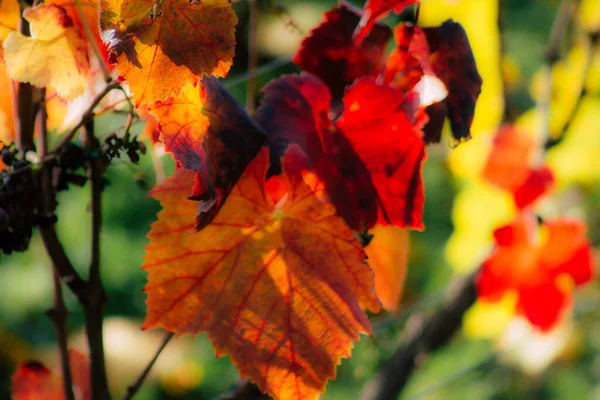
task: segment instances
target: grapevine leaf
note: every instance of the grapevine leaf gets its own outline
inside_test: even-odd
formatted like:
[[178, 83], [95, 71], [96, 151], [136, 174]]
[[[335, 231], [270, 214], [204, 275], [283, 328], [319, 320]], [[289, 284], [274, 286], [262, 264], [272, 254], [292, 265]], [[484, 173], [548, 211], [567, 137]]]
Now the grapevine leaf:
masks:
[[148, 312], [143, 328], [161, 327], [178, 334], [198, 334], [206, 331], [218, 356], [229, 355], [243, 377], [248, 377], [276, 399], [316, 399], [324, 389], [327, 380], [335, 377], [335, 368], [342, 358], [350, 355], [353, 342], [359, 339], [359, 333], [370, 333], [370, 324], [361, 306], [377, 311], [380, 307], [373, 290], [373, 273], [364, 262], [364, 251], [331, 205], [319, 199], [297, 174], [283, 174], [288, 183], [288, 196], [275, 207], [264, 185], [269, 157], [264, 149], [248, 167], [213, 222], [194, 234], [196, 205], [187, 199], [189, 187], [195, 177], [192, 171], [181, 169], [150, 192], [164, 206], [149, 235], [150, 239], [143, 268], [149, 273], [146, 287]]
[[[38, 362], [31, 361], [20, 365], [12, 377], [11, 391], [13, 400], [61, 400], [65, 398], [61, 375], [53, 372]], [[77, 399], [87, 400], [91, 400], [91, 390], [89, 372], [89, 361], [84, 355], [74, 350], [69, 350], [69, 358], [72, 375], [73, 388]]]
[[195, 85], [186, 85], [179, 95], [163, 101], [158, 101], [149, 106], [147, 111], [159, 121], [160, 137], [167, 151], [173, 153], [174, 158], [183, 168], [193, 170], [197, 172], [192, 198], [200, 201], [198, 220], [198, 230], [208, 224], [216, 215], [233, 187], [247, 166], [260, 150], [266, 138], [265, 133], [254, 122], [215, 77], [206, 77]]
[[398, 309], [398, 304], [402, 294], [407, 273], [409, 246], [409, 234], [407, 230], [393, 226], [388, 226], [376, 225], [373, 229], [369, 231], [374, 236], [365, 249], [368, 259], [368, 264], [373, 270], [375, 278], [375, 290], [384, 308], [390, 311], [394, 311]]
[[[348, 89], [344, 98], [345, 109], [341, 118], [335, 123], [329, 119], [329, 101], [331, 97], [325, 85], [315, 77], [308, 74], [280, 78], [272, 82], [264, 89], [265, 95], [263, 102], [257, 112], [257, 119], [269, 136], [268, 141], [275, 154], [281, 156], [289, 143], [299, 145], [311, 160], [318, 176], [324, 181], [330, 199], [350, 227], [357, 230], [374, 226], [376, 222], [417, 229], [422, 229], [422, 209], [424, 200], [422, 180], [420, 175], [422, 163], [425, 157], [424, 145], [417, 130], [413, 128], [403, 109], [407, 104], [399, 90], [378, 84], [371, 78], [362, 78]], [[277, 160], [272, 160], [272, 165], [277, 165]]]
[[[108, 54], [108, 50], [106, 46], [103, 42], [100, 36], [98, 13], [98, 0], [86, 0], [81, 2], [81, 4], [86, 23], [89, 25], [93, 38], [101, 52], [102, 61], [107, 62]], [[85, 32], [82, 19], [73, 0], [45, 0], [45, 4], [54, 4], [63, 7], [73, 22], [80, 32]]]
[[416, 3], [420, 0], [367, 0], [364, 10], [364, 14], [360, 21], [360, 22], [354, 33], [354, 39], [357, 44], [360, 44], [368, 35], [376, 24], [376, 21], [385, 17], [391, 10], [398, 14], [407, 6], [414, 3]]
[[10, 77], [14, 80], [27, 82], [39, 87], [52, 87], [58, 95], [66, 99], [71, 99], [82, 94], [86, 88], [88, 74], [90, 67], [87, 51], [87, 44], [81, 33], [75, 26], [72, 19], [68, 16], [64, 8], [56, 5], [46, 5], [42, 4], [35, 7], [26, 9], [23, 13], [23, 17], [30, 23], [31, 37], [25, 36], [18, 32], [13, 32], [8, 35], [3, 44], [7, 70]]
[[554, 184], [554, 175], [547, 166], [531, 167], [531, 159], [539, 149], [539, 145], [533, 137], [511, 125], [506, 125], [501, 128], [494, 139], [492, 150], [483, 171], [483, 178], [488, 182], [497, 187], [513, 194], [516, 205], [520, 209], [527, 207], [551, 189]]
[[358, 78], [368, 76], [374, 77], [379, 74], [384, 63], [387, 43], [391, 36], [390, 28], [383, 24], [376, 24], [360, 45], [354, 45], [352, 38], [352, 34], [362, 14], [361, 10], [343, 2], [339, 7], [333, 9], [325, 14], [325, 21], [314, 29], [310, 33], [303, 41], [298, 52], [294, 57], [294, 61], [301, 69], [317, 76], [326, 83], [335, 99], [341, 98], [345, 88]]
[[481, 92], [482, 83], [467, 35], [461, 24], [448, 19], [439, 28], [425, 28], [424, 31], [429, 45], [431, 66], [436, 76], [447, 86], [448, 96], [445, 101], [453, 137], [457, 143], [471, 138], [470, 130], [478, 97]]
[[107, 44], [110, 54], [109, 61], [114, 62], [121, 78], [125, 80], [134, 94], [136, 106], [164, 99], [179, 92], [186, 84], [194, 84], [204, 75], [222, 77], [228, 73], [234, 55], [235, 39], [234, 35], [237, 18], [228, 0], [213, 0], [193, 1], [185, 0], [141, 1], [119, 0], [103, 0], [101, 4], [100, 21], [102, 37]]
[[537, 222], [532, 215], [520, 214], [512, 224], [498, 229], [494, 234], [497, 246], [484, 265], [477, 282], [479, 297], [486, 301], [499, 301], [506, 292], [513, 291], [519, 295], [517, 306], [518, 312], [543, 331], [549, 331], [559, 322], [569, 309], [572, 301], [572, 289], [591, 280], [595, 273], [592, 261], [592, 250], [585, 234], [585, 224], [576, 220], [559, 219], [544, 222], [542, 226], [545, 233], [539, 241], [534, 238], [539, 237]]
[[418, 131], [411, 124], [403, 108], [405, 99], [401, 92], [387, 86], [377, 84], [372, 78], [363, 78], [355, 83], [344, 95], [344, 112], [337, 124], [370, 173], [377, 192], [378, 204], [378, 223], [423, 230], [422, 217], [424, 198], [424, 192], [421, 171], [425, 155], [425, 145]]

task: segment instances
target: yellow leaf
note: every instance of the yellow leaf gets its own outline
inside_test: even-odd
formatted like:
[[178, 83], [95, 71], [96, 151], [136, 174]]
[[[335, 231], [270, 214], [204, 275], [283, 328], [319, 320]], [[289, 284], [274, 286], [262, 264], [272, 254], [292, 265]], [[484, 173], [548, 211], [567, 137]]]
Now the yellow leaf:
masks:
[[409, 248], [409, 234], [408, 230], [389, 225], [385, 226], [378, 224], [369, 232], [374, 235], [372, 240], [365, 249], [368, 259], [368, 263], [373, 270], [375, 277], [375, 289], [378, 297], [386, 310], [396, 311], [402, 294], [407, 272], [407, 268]]
[[83, 93], [87, 83], [87, 77], [90, 67], [87, 51], [87, 43], [80, 33], [74, 26], [73, 22], [62, 7], [44, 4], [24, 10], [23, 17], [30, 22], [31, 37], [27, 37], [18, 32], [13, 32], [8, 35], [3, 45], [5, 52], [6, 65], [9, 76], [15, 81], [28, 82], [37, 87], [50, 87], [56, 90], [58, 95], [67, 99], [71, 99]]

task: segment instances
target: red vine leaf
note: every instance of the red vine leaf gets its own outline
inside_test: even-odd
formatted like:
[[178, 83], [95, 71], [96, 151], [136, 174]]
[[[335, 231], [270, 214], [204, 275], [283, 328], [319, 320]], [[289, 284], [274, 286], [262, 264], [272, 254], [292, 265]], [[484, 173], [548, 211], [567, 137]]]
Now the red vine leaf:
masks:
[[327, 380], [335, 377], [335, 369], [342, 357], [348, 357], [359, 334], [370, 332], [370, 324], [360, 305], [376, 311], [380, 308], [373, 289], [373, 273], [364, 262], [364, 251], [332, 206], [318, 198], [314, 190], [305, 184], [300, 175], [283, 173], [288, 185], [288, 195], [276, 207], [265, 187], [268, 158], [265, 149], [249, 166], [215, 219], [201, 231], [194, 233], [197, 205], [187, 199], [188, 189], [194, 178], [194, 172], [181, 169], [151, 192], [163, 207], [149, 235], [150, 240], [143, 268], [149, 273], [146, 287], [148, 312], [143, 328], [161, 327], [179, 334], [207, 332], [217, 356], [229, 355], [243, 377], [249, 377], [265, 392], [277, 399], [316, 399], [324, 389]]
[[346, 86], [354, 82], [357, 78], [369, 76], [374, 77], [379, 74], [384, 63], [387, 43], [391, 36], [390, 28], [383, 24], [375, 24], [372, 30], [359, 45], [355, 45], [352, 38], [353, 32], [359, 21], [362, 14], [361, 10], [342, 2], [339, 7], [333, 9], [326, 13], [324, 22], [313, 30], [309, 34], [303, 41], [298, 52], [293, 60], [301, 69], [317, 76], [329, 87], [334, 98], [341, 98]]
[[436, 76], [447, 86], [448, 96], [445, 100], [453, 137], [457, 144], [471, 137], [470, 130], [478, 97], [481, 92], [482, 79], [478, 72], [477, 67], [467, 35], [462, 25], [449, 19], [437, 28], [425, 28], [424, 31], [429, 45], [431, 66]]
[[371, 31], [375, 25], [377, 20], [384, 18], [389, 12], [393, 11], [398, 14], [407, 6], [418, 2], [420, 0], [367, 0], [364, 9], [364, 14], [360, 21], [360, 22], [354, 33], [354, 40], [359, 44], [364, 40]]
[[[356, 230], [373, 227], [376, 222], [417, 229], [422, 229], [423, 186], [421, 176], [421, 166], [425, 156], [424, 145], [417, 130], [413, 128], [404, 111], [405, 106], [411, 107], [398, 90], [377, 83], [371, 78], [362, 78], [348, 89], [344, 98], [345, 109], [341, 118], [334, 123], [329, 117], [329, 103], [331, 96], [326, 86], [315, 77], [308, 74], [281, 77], [267, 85], [263, 102], [257, 112], [257, 119], [267, 133], [269, 145], [273, 150], [272, 166], [277, 165], [277, 157], [282, 155], [288, 144], [298, 144], [313, 163], [316, 173], [324, 182], [330, 199], [350, 227]], [[279, 172], [275, 166], [273, 173]]]
[[233, 187], [247, 166], [260, 150], [266, 138], [265, 133], [253, 121], [215, 77], [201, 79], [196, 86], [188, 85], [183, 88], [180, 94], [163, 101], [158, 101], [149, 106], [147, 111], [159, 121], [160, 137], [167, 151], [171, 152], [176, 160], [183, 168], [193, 170], [197, 172], [194, 188], [190, 198], [201, 201], [198, 210], [198, 230], [208, 224], [216, 215]]
[[545, 331], [552, 329], [566, 313], [571, 305], [573, 288], [591, 280], [595, 273], [592, 261], [592, 252], [590, 244], [585, 235], [585, 226], [581, 221], [562, 219], [543, 222], [541, 234], [533, 215], [521, 214], [511, 225], [505, 226], [495, 231], [496, 249], [484, 264], [482, 271], [478, 279], [477, 285], [480, 298], [489, 301], [497, 301], [510, 290], [518, 294], [518, 311], [534, 325]]
[[234, 55], [235, 39], [234, 35], [237, 18], [228, 0], [205, 0], [201, 1], [175, 0], [154, 1], [150, 0], [131, 1], [127, 0], [103, 0], [101, 4], [100, 23], [103, 38], [110, 51], [109, 61], [115, 63], [122, 79], [126, 80], [131, 90], [134, 94], [136, 106], [163, 99], [178, 93], [187, 84], [194, 84], [204, 75], [222, 77], [228, 73]]
[[533, 137], [511, 125], [506, 125], [501, 128], [494, 139], [492, 150], [483, 171], [483, 178], [493, 185], [513, 194], [516, 204], [519, 209], [525, 208], [550, 190], [554, 184], [554, 176], [552, 172], [547, 166], [533, 167], [531, 165], [539, 146]]

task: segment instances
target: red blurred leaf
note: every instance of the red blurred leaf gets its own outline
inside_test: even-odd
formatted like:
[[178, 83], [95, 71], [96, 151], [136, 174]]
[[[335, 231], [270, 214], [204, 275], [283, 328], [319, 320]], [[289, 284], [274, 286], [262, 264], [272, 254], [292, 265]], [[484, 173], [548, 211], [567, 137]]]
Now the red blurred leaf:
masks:
[[[317, 174], [325, 183], [328, 195], [340, 214], [352, 228], [357, 230], [372, 227], [376, 222], [417, 229], [422, 229], [423, 186], [420, 174], [422, 163], [425, 157], [424, 145], [417, 130], [413, 128], [403, 109], [406, 103], [402, 94], [393, 88], [377, 84], [372, 78], [363, 78], [348, 89], [344, 98], [345, 109], [341, 118], [336, 122], [331, 121], [329, 114], [329, 102], [331, 97], [325, 85], [315, 77], [308, 74], [288, 76], [273, 81], [264, 89], [265, 97], [257, 113], [257, 119], [268, 134], [270, 147], [274, 149], [272, 165], [277, 166], [277, 157], [281, 156], [289, 143], [297, 144], [306, 152], [313, 164]], [[273, 173], [278, 173], [275, 166]]]
[[259, 151], [265, 140], [265, 134], [254, 122], [216, 78], [212, 77], [201, 80], [196, 86], [189, 85], [183, 88], [179, 95], [163, 101], [157, 101], [148, 107], [148, 112], [158, 119], [161, 138], [167, 151], [171, 152], [176, 160], [183, 168], [193, 170], [197, 173], [191, 198], [200, 201], [198, 219], [198, 230], [207, 225], [216, 215], [233, 187], [247, 166]]
[[346, 86], [351, 84], [358, 78], [368, 76], [376, 77], [383, 67], [387, 43], [391, 36], [391, 30], [385, 24], [376, 24], [360, 45], [354, 45], [352, 38], [353, 32], [357, 25], [362, 14], [361, 10], [342, 2], [339, 7], [333, 9], [325, 14], [325, 21], [311, 31], [303, 41], [298, 52], [294, 58], [294, 62], [303, 70], [318, 76], [329, 88], [334, 98], [341, 98]]
[[150, 240], [143, 268], [149, 273], [146, 287], [148, 311], [144, 328], [162, 327], [178, 334], [207, 332], [218, 356], [229, 355], [243, 377], [248, 377], [276, 399], [316, 399], [324, 389], [327, 380], [335, 377], [335, 370], [342, 357], [348, 357], [359, 334], [370, 332], [370, 324], [360, 305], [377, 312], [380, 307], [373, 290], [373, 273], [364, 262], [365, 255], [361, 246], [329, 203], [319, 199], [317, 193], [303, 182], [302, 177], [284, 170], [282, 176], [287, 185], [287, 199], [275, 207], [265, 186], [268, 157], [265, 150], [249, 165], [216, 218], [200, 232], [194, 232], [196, 205], [187, 199], [194, 172], [181, 169], [151, 192], [164, 206], [149, 235]]
[[418, 2], [420, 0], [367, 0], [364, 9], [364, 14], [359, 24], [354, 33], [354, 40], [360, 44], [371, 31], [375, 25], [377, 20], [384, 18], [389, 12], [393, 11], [398, 14], [407, 6]]
[[535, 168], [531, 166], [533, 158], [538, 150], [539, 145], [533, 137], [511, 125], [505, 125], [498, 132], [494, 140], [492, 149], [482, 174], [485, 180], [497, 187], [513, 194], [516, 204], [519, 209], [525, 208], [550, 190], [554, 183], [554, 176], [551, 170], [545, 166]]
[[581, 285], [591, 280], [594, 274], [591, 246], [585, 236], [585, 225], [580, 221], [561, 219], [545, 222], [540, 233], [534, 215], [521, 214], [512, 224], [498, 229], [495, 233], [497, 246], [484, 265], [477, 283], [479, 295], [482, 299], [489, 301], [497, 301], [508, 291], [515, 291], [518, 295], [518, 311], [540, 330], [548, 331], [562, 318], [571, 303], [571, 295], [572, 286]]
[[[63, 388], [62, 378], [60, 374], [56, 374], [38, 362], [32, 361], [20, 365], [12, 377], [11, 391], [13, 400], [61, 400], [65, 398]], [[69, 350], [69, 356], [74, 394], [77, 399], [86, 400], [91, 400], [91, 390], [89, 374], [89, 361], [86, 356], [75, 350]]]

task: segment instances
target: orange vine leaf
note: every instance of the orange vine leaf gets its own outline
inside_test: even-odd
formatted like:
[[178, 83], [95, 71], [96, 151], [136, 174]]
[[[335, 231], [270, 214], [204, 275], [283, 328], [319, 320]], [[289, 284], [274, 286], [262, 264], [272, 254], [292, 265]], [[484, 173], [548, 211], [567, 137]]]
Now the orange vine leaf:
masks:
[[387, 43], [391, 36], [391, 29], [383, 24], [376, 24], [360, 45], [355, 45], [352, 39], [352, 34], [360, 19], [362, 11], [346, 3], [342, 3], [339, 7], [331, 10], [324, 15], [325, 21], [317, 27], [313, 29], [303, 41], [293, 61], [303, 70], [318, 76], [329, 88], [334, 98], [341, 98], [346, 87], [358, 78], [368, 76], [375, 77], [381, 72], [386, 52]]
[[510, 290], [518, 295], [517, 311], [544, 332], [550, 330], [565, 316], [572, 304], [572, 293], [574, 288], [590, 281], [595, 274], [590, 243], [586, 238], [586, 226], [578, 220], [558, 219], [544, 222], [540, 229], [533, 215], [523, 213], [511, 224], [497, 229], [494, 234], [497, 247], [485, 263], [477, 281], [479, 297], [487, 301], [498, 301]]
[[100, 24], [103, 39], [107, 45], [110, 53], [108, 62], [115, 63], [121, 79], [125, 79], [134, 95], [136, 106], [164, 99], [179, 92], [187, 84], [195, 84], [203, 75], [225, 77], [230, 68], [234, 54], [236, 17], [229, 0], [205, 0], [201, 1], [179, 0], [166, 0], [162, 1], [144, 0], [135, 1], [123, 0], [103, 0], [100, 9]]
[[361, 306], [377, 312], [380, 306], [373, 289], [373, 274], [364, 261], [365, 255], [361, 246], [330, 204], [323, 202], [297, 173], [283, 173], [288, 185], [288, 195], [275, 206], [265, 187], [268, 158], [265, 149], [248, 167], [214, 221], [199, 232], [194, 233], [197, 205], [187, 199], [189, 187], [194, 178], [194, 172], [181, 169], [150, 193], [164, 206], [149, 234], [150, 241], [143, 267], [149, 274], [146, 288], [148, 309], [144, 329], [160, 327], [179, 334], [207, 332], [217, 356], [229, 355], [243, 377], [249, 377], [265, 392], [277, 399], [316, 399], [324, 390], [327, 380], [335, 377], [336, 366], [342, 358], [350, 355], [353, 342], [359, 340], [359, 333], [370, 333], [370, 323]]
[[167, 151], [171, 152], [176, 160], [183, 168], [193, 170], [197, 173], [191, 198], [200, 201], [198, 212], [198, 229], [203, 228], [216, 216], [228, 195], [248, 165], [260, 150], [266, 138], [265, 134], [215, 77], [206, 77], [195, 85], [186, 85], [179, 94], [164, 101], [158, 101], [148, 106], [148, 112], [159, 121], [158, 128], [161, 133], [160, 137]]
[[58, 95], [66, 99], [72, 99], [82, 94], [87, 86], [90, 66], [87, 50], [87, 42], [68, 15], [64, 8], [56, 5], [48, 5], [42, 4], [35, 7], [26, 9], [23, 13], [23, 17], [30, 23], [31, 37], [25, 36], [18, 32], [13, 32], [8, 35], [3, 44], [7, 71], [12, 80], [27, 82], [39, 87], [52, 87]]
[[408, 230], [392, 226], [385, 226], [377, 224], [369, 233], [373, 234], [373, 237], [365, 249], [368, 259], [368, 264], [373, 270], [375, 278], [375, 290], [384, 308], [390, 311], [396, 311], [402, 294], [407, 273], [410, 238]]

